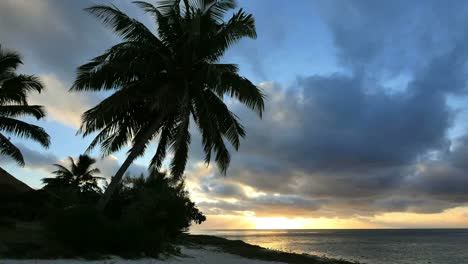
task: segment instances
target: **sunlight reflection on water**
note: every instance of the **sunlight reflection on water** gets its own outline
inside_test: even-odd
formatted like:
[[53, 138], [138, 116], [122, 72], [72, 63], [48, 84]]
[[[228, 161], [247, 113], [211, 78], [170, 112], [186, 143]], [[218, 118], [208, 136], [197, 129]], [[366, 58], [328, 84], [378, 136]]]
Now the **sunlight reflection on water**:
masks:
[[199, 230], [191, 231], [192, 234], [202, 234], [213, 235], [235, 240], [242, 240], [248, 243], [268, 248], [290, 252], [305, 253], [377, 264], [455, 264], [468, 263], [468, 229], [420, 229], [414, 230], [401, 230]]

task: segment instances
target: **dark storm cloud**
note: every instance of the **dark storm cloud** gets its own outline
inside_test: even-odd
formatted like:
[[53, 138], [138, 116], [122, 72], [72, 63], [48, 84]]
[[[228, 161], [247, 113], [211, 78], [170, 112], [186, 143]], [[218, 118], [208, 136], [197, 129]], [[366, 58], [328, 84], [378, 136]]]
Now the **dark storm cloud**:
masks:
[[40, 68], [41, 72], [53, 72], [66, 80], [71, 80], [77, 66], [83, 63], [88, 59], [107, 48], [112, 38], [110, 32], [98, 24], [98, 22], [85, 13], [83, 9], [92, 5], [95, 1], [55, 1], [51, 0], [41, 1], [14, 1], [8, 0], [0, 2], [0, 32], [2, 32], [1, 41], [4, 46], [16, 50], [25, 56], [28, 62], [28, 67], [33, 66]]
[[220, 197], [246, 198], [245, 197], [245, 193], [241, 186], [237, 184], [227, 183], [225, 182], [213, 181], [209, 178], [208, 180], [202, 183], [200, 187], [202, 192]]
[[468, 165], [468, 160], [466, 155], [468, 148], [468, 137], [466, 134], [451, 151], [447, 151], [440, 159], [432, 160], [421, 162], [412, 176], [406, 180], [406, 187], [414, 193], [418, 193], [435, 197], [453, 203], [468, 203], [468, 175], [467, 171]]
[[[270, 208], [279, 207], [278, 216], [289, 210], [289, 214], [335, 216], [371, 215], [384, 212], [404, 212], [433, 213], [468, 204], [467, 139], [455, 144], [448, 134], [457, 113], [447, 103], [447, 96], [465, 96], [468, 73], [468, 36], [465, 29], [468, 19], [468, 4], [450, 1], [445, 5], [438, 1], [423, 3], [400, 1], [382, 2], [366, 1], [341, 2], [325, 1], [320, 6], [322, 18], [330, 29], [337, 51], [337, 55], [344, 68], [343, 72], [327, 75], [300, 76], [292, 86], [285, 89], [274, 83], [262, 83], [268, 98], [264, 119], [260, 122], [243, 108], [235, 109], [247, 127], [248, 133], [239, 154], [235, 155], [227, 177], [230, 183], [242, 183], [267, 194], [262, 199], [234, 196], [241, 199], [235, 205], [264, 214], [263, 206]], [[282, 199], [290, 195], [301, 197], [289, 204]], [[278, 201], [274, 193], [284, 197]], [[225, 192], [217, 197], [226, 198]], [[219, 204], [218, 209], [223, 210], [223, 204]]]
[[468, 20], [468, 5], [459, 1], [407, 1], [401, 0], [380, 2], [367, 0], [360, 0], [351, 2], [333, 1], [319, 1], [316, 7], [330, 30], [336, 46], [339, 60], [354, 71], [364, 71], [368, 74], [393, 74], [408, 71], [413, 72], [421, 68], [434, 57], [444, 54], [460, 41], [466, 24]]
[[112, 33], [104, 27], [100, 25], [98, 21], [82, 10], [92, 5], [97, 1], [59, 1], [55, 0], [33, 1], [25, 1], [7, 0], [0, 2], [0, 44], [5, 48], [17, 51], [23, 56], [24, 65], [22, 71], [38, 75], [44, 84], [46, 90], [40, 95], [33, 94], [30, 99], [32, 103], [38, 103], [45, 106], [48, 110], [48, 119], [76, 128], [78, 127], [81, 113], [97, 102], [102, 96], [95, 94], [69, 94], [67, 90], [71, 87], [77, 67], [103, 51], [110, 46], [113, 41]]
[[309, 199], [294, 195], [278, 195], [263, 195], [256, 197], [250, 197], [244, 196], [240, 201], [234, 202], [228, 202], [221, 200], [214, 202], [200, 202], [196, 204], [201, 207], [202, 211], [207, 214], [244, 214], [248, 212], [255, 212], [256, 216], [298, 215], [305, 216], [319, 216], [318, 211], [326, 201]]
[[[24, 58], [26, 72], [40, 75], [46, 86], [45, 94], [52, 99], [42, 99], [46, 107], [53, 109], [62, 107], [61, 103], [66, 105], [68, 100], [71, 105], [81, 104], [84, 109], [100, 101], [104, 95], [97, 93], [80, 93], [81, 100], [73, 100], [73, 95], [60, 98], [58, 103], [57, 94], [61, 95], [70, 88], [75, 77], [77, 67], [89, 61], [120, 41], [119, 37], [96, 18], [84, 11], [85, 8], [98, 4], [114, 4], [132, 17], [140, 17], [142, 22], [149, 24], [149, 28], [153, 29], [154, 25], [147, 16], [141, 17], [142, 12], [129, 1], [114, 1], [84, 0], [76, 1], [68, 0], [64, 1], [58, 0], [24, 1], [6, 0], [0, 2], [0, 43], [2, 47], [18, 51]], [[54, 118], [54, 115], [60, 115], [51, 110], [52, 118], [70, 126], [62, 117]], [[48, 83], [45, 75], [49, 78], [60, 80], [64, 84]]]

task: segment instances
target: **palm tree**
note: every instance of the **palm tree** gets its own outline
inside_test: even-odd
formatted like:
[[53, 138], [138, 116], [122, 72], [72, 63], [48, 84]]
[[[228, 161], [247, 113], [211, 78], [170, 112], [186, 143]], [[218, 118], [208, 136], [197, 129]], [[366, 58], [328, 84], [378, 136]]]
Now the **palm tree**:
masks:
[[102, 180], [105, 178], [94, 176], [100, 173], [100, 169], [91, 167], [96, 163], [96, 160], [87, 155], [80, 155], [76, 162], [72, 157], [68, 157], [69, 163], [69, 168], [59, 164], [53, 164], [57, 169], [51, 173], [57, 175], [53, 178], [45, 178], [41, 180], [46, 184], [45, 188], [50, 189], [68, 187], [74, 187], [78, 189], [83, 192], [90, 191], [95, 191], [100, 192], [101, 190], [98, 185], [98, 180]]
[[10, 140], [5, 134], [34, 140], [43, 146], [48, 147], [50, 143], [49, 136], [41, 127], [15, 119], [19, 117], [30, 116], [40, 119], [45, 117], [45, 112], [42, 106], [28, 104], [27, 99], [28, 93], [35, 91], [40, 93], [43, 89], [43, 86], [37, 77], [31, 75], [17, 74], [16, 70], [22, 63], [20, 55], [16, 53], [4, 50], [0, 44], [0, 153], [8, 156], [15, 160], [19, 165], [24, 166], [25, 162], [21, 152]]
[[226, 139], [237, 151], [241, 138], [245, 136], [245, 132], [236, 115], [230, 111], [224, 101], [226, 96], [233, 97], [257, 113], [261, 116], [264, 106], [263, 95], [260, 89], [247, 79], [239, 75], [237, 65], [220, 63], [220, 59], [228, 48], [244, 37], [255, 38], [256, 34], [253, 16], [240, 9], [225, 23], [223, 19], [225, 14], [235, 8], [235, 0], [212, 0], [196, 1], [167, 0], [159, 1], [157, 6], [144, 2], [133, 2], [153, 16], [157, 25], [157, 35], [153, 34], [145, 25], [131, 18], [114, 6], [93, 6], [86, 10], [100, 19], [122, 37], [124, 41], [110, 48], [106, 52], [80, 67], [71, 91], [114, 91], [111, 95], [96, 106], [83, 114], [80, 132], [85, 136], [99, 132], [90, 145], [88, 151], [99, 144], [104, 155], [114, 153], [130, 143], [130, 148], [126, 159], [114, 176], [104, 195], [99, 202], [98, 209], [103, 209], [129, 166], [137, 157], [142, 156], [152, 139], [159, 138], [159, 142], [150, 166], [159, 170], [168, 150], [174, 154], [170, 165], [172, 176], [178, 178], [183, 174], [186, 165], [191, 137], [189, 129], [191, 118], [195, 122], [201, 132], [206, 164], [210, 162], [212, 153], [221, 172], [225, 174], [230, 162], [230, 155], [225, 143]]

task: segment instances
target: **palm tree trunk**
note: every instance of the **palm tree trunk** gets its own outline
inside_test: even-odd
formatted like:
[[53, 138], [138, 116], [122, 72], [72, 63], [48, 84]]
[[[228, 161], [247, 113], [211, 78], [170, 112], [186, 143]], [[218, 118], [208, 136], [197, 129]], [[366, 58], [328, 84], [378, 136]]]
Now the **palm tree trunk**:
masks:
[[139, 153], [144, 149], [147, 142], [160, 127], [164, 117], [161, 116], [153, 122], [148, 128], [146, 132], [142, 135], [138, 142], [133, 146], [131, 151], [124, 162], [111, 180], [110, 184], [106, 189], [104, 193], [101, 197], [96, 206], [97, 210], [102, 212], [104, 210], [113, 194], [117, 188], [122, 179], [124, 174], [132, 163], [137, 158]]

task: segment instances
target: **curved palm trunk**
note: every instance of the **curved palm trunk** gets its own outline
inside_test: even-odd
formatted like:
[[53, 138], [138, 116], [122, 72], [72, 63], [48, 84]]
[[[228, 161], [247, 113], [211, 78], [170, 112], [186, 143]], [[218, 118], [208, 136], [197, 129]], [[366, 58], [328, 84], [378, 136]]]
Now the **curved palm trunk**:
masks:
[[129, 167], [142, 151], [145, 147], [146, 143], [150, 140], [154, 133], [160, 128], [162, 121], [164, 117], [162, 116], [157, 119], [149, 126], [147, 130], [142, 136], [138, 142], [133, 146], [131, 151], [124, 162], [111, 180], [111, 182], [98, 202], [96, 207], [98, 211], [103, 211], [107, 205], [109, 201], [122, 179], [124, 174]]

